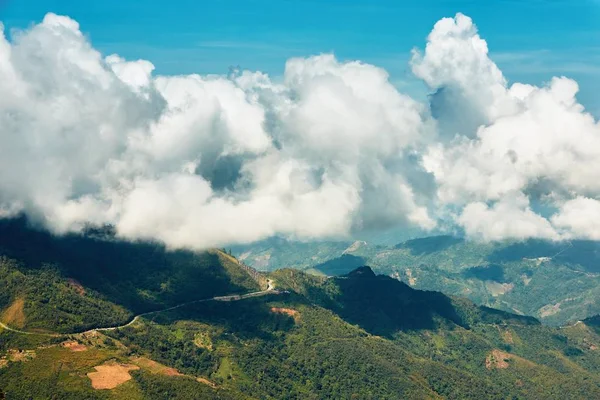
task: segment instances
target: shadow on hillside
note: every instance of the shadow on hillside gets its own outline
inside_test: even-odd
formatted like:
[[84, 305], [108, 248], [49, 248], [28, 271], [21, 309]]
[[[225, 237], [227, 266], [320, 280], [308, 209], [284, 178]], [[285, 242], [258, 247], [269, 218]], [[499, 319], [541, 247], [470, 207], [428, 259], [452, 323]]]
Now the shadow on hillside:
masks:
[[600, 242], [596, 241], [590, 241], [581, 240], [577, 241], [573, 241], [571, 247], [566, 244], [563, 244], [564, 251], [554, 258], [557, 261], [579, 265], [583, 267], [587, 271], [596, 273], [600, 272]]
[[364, 258], [348, 254], [345, 254], [340, 257], [335, 258], [327, 261], [321, 264], [314, 266], [314, 270], [315, 269], [319, 271], [328, 276], [333, 276], [344, 275], [357, 268], [364, 265], [366, 260]]
[[413, 255], [424, 255], [442, 251], [452, 246], [463, 242], [463, 239], [450, 236], [435, 236], [433, 237], [422, 238], [410, 240], [395, 246], [398, 249], [409, 249]]
[[151, 319], [156, 323], [167, 325], [179, 321], [194, 321], [207, 324], [216, 327], [222, 328], [224, 333], [242, 339], [260, 338], [264, 340], [274, 339], [274, 332], [288, 331], [293, 328], [295, 323], [293, 318], [285, 314], [272, 312], [266, 302], [280, 299], [276, 294], [264, 297], [230, 302], [221, 302], [215, 301], [200, 303], [179, 309], [173, 312], [159, 314]]
[[107, 299], [137, 312], [147, 311], [166, 305], [170, 305], [192, 300], [230, 293], [247, 291], [247, 284], [254, 284], [246, 277], [235, 283], [221, 264], [217, 255], [206, 253], [199, 254], [187, 251], [167, 251], [164, 246], [156, 243], [129, 242], [107, 238], [101, 238], [71, 234], [59, 237], [31, 227], [25, 217], [13, 219], [0, 219], [0, 254], [18, 260], [25, 269], [38, 269], [50, 264], [58, 268], [64, 277], [75, 279], [84, 286], [98, 292]]
[[518, 261], [527, 258], [552, 257], [566, 247], [566, 244], [559, 244], [547, 241], [531, 239], [526, 241], [513, 244], [497, 249], [488, 256], [488, 261], [495, 263]]
[[485, 281], [492, 281], [501, 283], [505, 283], [506, 281], [503, 267], [499, 265], [495, 264], [484, 266], [478, 266], [469, 268], [461, 272], [461, 276], [466, 279], [475, 279]]
[[451, 323], [462, 326], [467, 326], [457, 312], [450, 298], [438, 292], [433, 292], [414, 290], [404, 283], [386, 276], [376, 276], [369, 267], [362, 267], [352, 272], [345, 277], [333, 278], [332, 282], [339, 288], [339, 293], [328, 306], [348, 322], [358, 325], [370, 333], [391, 338], [397, 331], [408, 330], [435, 329], [441, 323]]
[[553, 242], [531, 239], [526, 241], [509, 245], [493, 252], [487, 259], [491, 262], [498, 263], [502, 262], [519, 261], [525, 258], [533, 259], [543, 257], [552, 257], [555, 262], [581, 266], [587, 271], [592, 272], [600, 272], [600, 242], [594, 241], [580, 240], [568, 242]]

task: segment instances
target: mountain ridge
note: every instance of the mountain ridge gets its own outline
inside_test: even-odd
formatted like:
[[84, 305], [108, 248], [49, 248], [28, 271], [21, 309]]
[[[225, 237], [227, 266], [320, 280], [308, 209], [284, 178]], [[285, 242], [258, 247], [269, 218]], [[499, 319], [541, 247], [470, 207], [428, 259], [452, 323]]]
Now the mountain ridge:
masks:
[[[6, 398], [117, 399], [278, 399], [284, 392], [289, 399], [349, 398], [406, 399], [558, 398], [567, 391], [574, 399], [600, 397], [600, 330], [590, 322], [555, 330], [542, 325], [535, 319], [479, 306], [463, 298], [419, 289], [363, 265], [342, 276], [322, 277], [287, 268], [263, 275], [273, 282], [279, 294], [244, 298], [242, 293], [261, 289], [238, 260], [218, 251], [213, 254], [164, 253], [162, 247], [148, 244], [119, 244], [113, 239], [41, 236], [32, 232], [32, 243], [19, 242], [28, 235], [26, 226], [17, 229], [17, 251], [5, 251], [13, 241], [3, 241], [5, 258], [0, 270], [9, 290], [0, 294], [3, 315], [31, 330], [67, 332], [67, 326], [97, 323], [89, 317], [107, 318], [94, 310], [111, 310], [115, 307], [137, 313], [157, 304], [170, 304], [190, 296], [224, 295], [231, 289], [235, 300], [194, 302], [181, 307], [168, 307], [162, 312], [143, 315], [117, 329], [53, 337], [0, 330], [0, 391]], [[116, 369], [126, 379], [110, 389], [98, 390], [91, 385], [99, 374]], [[72, 281], [74, 268], [83, 266], [91, 269], [80, 273], [84, 279]], [[115, 286], [135, 292], [115, 297]], [[99, 270], [109, 275], [94, 283]], [[38, 265], [28, 266], [30, 260], [40, 260]], [[184, 274], [173, 280], [172, 273]], [[54, 262], [48, 267], [44, 257]]]

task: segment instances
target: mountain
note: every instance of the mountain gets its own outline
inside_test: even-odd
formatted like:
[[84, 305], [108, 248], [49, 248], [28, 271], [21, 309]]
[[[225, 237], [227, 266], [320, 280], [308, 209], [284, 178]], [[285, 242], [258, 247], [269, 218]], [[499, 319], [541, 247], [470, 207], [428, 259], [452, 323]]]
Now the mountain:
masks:
[[286, 268], [264, 275], [257, 274], [220, 250], [203, 253], [171, 252], [156, 244], [121, 242], [106, 234], [58, 237], [30, 228], [25, 221], [17, 220], [2, 224], [2, 282], [8, 290], [2, 293], [2, 322], [5, 327], [0, 333], [0, 398], [12, 399], [345, 399], [507, 399], [587, 399], [600, 397], [600, 328], [591, 320], [560, 329], [545, 326], [535, 319], [479, 306], [463, 298], [419, 290], [363, 265], [341, 276], [329, 278]]
[[234, 246], [232, 249], [233, 253], [241, 260], [261, 271], [270, 271], [282, 268], [291, 267], [302, 269], [306, 269], [318, 264], [322, 263], [340, 256], [352, 243], [342, 242], [302, 242], [290, 241], [280, 238], [272, 238], [267, 240], [243, 246]]
[[13, 308], [23, 308], [28, 317], [18, 326], [33, 329], [47, 328], [60, 332], [80, 331], [99, 326], [117, 325], [128, 320], [135, 314], [162, 308], [195, 299], [230, 293], [240, 293], [252, 290], [258, 290], [259, 286], [235, 260], [219, 250], [200, 254], [185, 251], [168, 251], [161, 245], [153, 243], [131, 243], [94, 235], [70, 235], [58, 237], [31, 227], [24, 218], [10, 220], [0, 220], [0, 281], [4, 285], [0, 295], [0, 309], [17, 303]]
[[[257, 258], [278, 260], [277, 264], [260, 264], [263, 269], [272, 270], [282, 265], [292, 268], [297, 268], [319, 275], [342, 275], [362, 264], [368, 264], [378, 273], [391, 276], [419, 289], [440, 291], [448, 294], [467, 297], [478, 304], [538, 318], [546, 324], [556, 326], [572, 323], [590, 316], [600, 313], [600, 243], [589, 241], [553, 242], [537, 240], [518, 242], [480, 243], [449, 236], [438, 236], [411, 240], [392, 246], [375, 246], [365, 242], [318, 244], [318, 253], [310, 252], [317, 249], [309, 243], [298, 244], [297, 250], [292, 243], [270, 248], [263, 245], [256, 248], [248, 245], [244, 250], [245, 263], [256, 265]], [[297, 264], [295, 256], [288, 258], [288, 254], [297, 254], [299, 248], [305, 251], [305, 261]], [[305, 263], [315, 258], [314, 263]]]

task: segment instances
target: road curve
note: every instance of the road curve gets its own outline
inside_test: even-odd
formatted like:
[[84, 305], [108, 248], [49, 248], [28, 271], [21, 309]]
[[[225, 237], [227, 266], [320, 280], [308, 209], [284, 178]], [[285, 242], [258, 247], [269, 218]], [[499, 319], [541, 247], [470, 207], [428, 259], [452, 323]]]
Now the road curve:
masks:
[[44, 336], [51, 337], [59, 337], [67, 334], [42, 333], [38, 332], [28, 332], [12, 328], [1, 322], [0, 321], [0, 326], [2, 329], [16, 333], [28, 335]]
[[187, 302], [167, 308], [135, 315], [132, 320], [125, 324], [117, 326], [100, 328], [94, 328], [83, 332], [63, 333], [48, 333], [28, 332], [12, 328], [1, 322], [0, 323], [0, 327], [4, 329], [18, 334], [57, 337], [95, 332], [112, 331], [130, 326], [132, 325], [142, 317], [154, 314], [175, 310], [186, 306], [203, 302], [216, 301], [237, 301], [245, 299], [264, 296], [270, 294], [278, 294], [282, 293], [275, 289], [273, 281], [269, 279], [267, 282], [267, 289], [262, 291], [255, 292], [244, 294], [238, 294], [222, 296], [217, 296], [210, 298]]

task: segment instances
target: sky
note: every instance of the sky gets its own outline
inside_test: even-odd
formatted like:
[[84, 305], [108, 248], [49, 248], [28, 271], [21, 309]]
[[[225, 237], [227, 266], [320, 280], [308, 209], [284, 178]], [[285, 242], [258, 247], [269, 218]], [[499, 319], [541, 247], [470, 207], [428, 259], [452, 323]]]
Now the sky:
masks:
[[32, 222], [57, 234], [80, 231], [91, 225], [112, 225], [119, 237], [134, 240], [159, 240], [171, 248], [203, 249], [257, 241], [276, 236], [297, 240], [339, 240], [399, 231], [414, 235], [454, 234], [481, 241], [540, 239], [559, 241], [577, 239], [600, 240], [600, 126], [598, 1], [431, 1], [409, 6], [406, 2], [226, 1], [115, 2], [5, 1], [0, 3], [0, 18], [6, 28], [0, 36], [0, 219], [26, 214]]
[[232, 67], [263, 71], [273, 76], [281, 75], [287, 58], [333, 52], [341, 60], [360, 60], [383, 67], [389, 72], [394, 83], [412, 95], [423, 97], [427, 93], [425, 87], [412, 77], [408, 64], [411, 48], [422, 47], [433, 24], [442, 17], [450, 17], [460, 12], [473, 18], [491, 50], [493, 58], [510, 81], [526, 82], [539, 85], [554, 76], [567, 75], [581, 83], [580, 101], [595, 115], [600, 115], [600, 99], [595, 95], [600, 89], [600, 2], [596, 0], [426, 0], [417, 2], [353, 0], [303, 1], [281, 0], [217, 0], [209, 1], [175, 0], [168, 1], [104, 0], [77, 1], [69, 0], [0, 0], [0, 18], [8, 29], [23, 28], [40, 21], [48, 11], [69, 16], [80, 23], [82, 31], [91, 38], [93, 46], [105, 54], [116, 53], [128, 59], [147, 59], [152, 61], [158, 74], [224, 74]]

